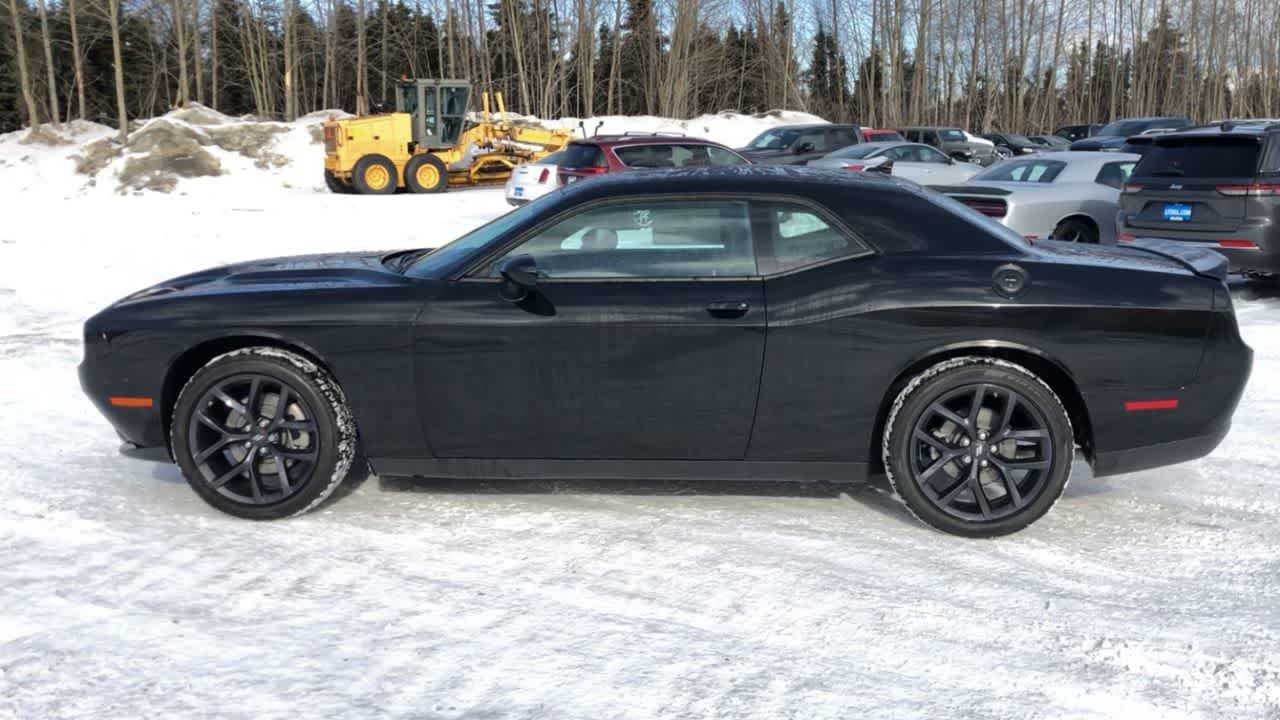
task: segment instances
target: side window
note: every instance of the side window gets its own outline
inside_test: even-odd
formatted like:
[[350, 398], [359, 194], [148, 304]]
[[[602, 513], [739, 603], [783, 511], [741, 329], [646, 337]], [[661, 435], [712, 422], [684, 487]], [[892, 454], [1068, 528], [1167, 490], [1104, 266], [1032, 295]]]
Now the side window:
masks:
[[[643, 144], [626, 147], [614, 147], [614, 153], [622, 163], [628, 167], [637, 168], [668, 168], [677, 166], [676, 152], [677, 148], [670, 145], [648, 144]], [[687, 160], [689, 153], [682, 149], [680, 161]]]
[[738, 155], [722, 148], [708, 146], [707, 148], [712, 166], [731, 166], [747, 164], [746, 160]]
[[911, 142], [919, 142], [920, 133], [916, 130], [908, 130], [903, 134], [907, 140]]
[[820, 129], [802, 132], [795, 145], [797, 148], [807, 144], [811, 144], [814, 152], [825, 152], [827, 148], [826, 135], [825, 131]]
[[865, 247], [823, 218], [820, 214], [808, 207], [794, 203], [782, 202], [763, 203], [764, 222], [771, 230], [770, 252], [768, 258], [762, 258], [763, 270], [771, 273], [784, 271], [865, 251]]
[[949, 164], [950, 161], [947, 155], [934, 148], [925, 146], [919, 146], [916, 148], [918, 160], [922, 162], [944, 164]]
[[630, 200], [584, 210], [543, 230], [507, 253], [507, 257], [525, 254], [534, 256], [539, 276], [550, 279], [573, 278], [663, 278], [742, 277], [757, 274], [745, 201]]
[[1131, 173], [1136, 163], [1132, 162], [1114, 162], [1105, 164], [1100, 170], [1095, 180], [1097, 183], [1118, 189], [1120, 189]]
[[910, 148], [905, 146], [892, 148], [883, 153], [895, 162], [906, 161], [911, 161], [911, 157]]
[[941, 142], [937, 132], [935, 131], [926, 131], [924, 138], [924, 143], [935, 146], [939, 146]]
[[1280, 133], [1273, 132], [1269, 136], [1263, 159], [1260, 165], [1260, 172], [1270, 174], [1276, 174], [1280, 173]]
[[857, 143], [854, 129], [850, 128], [837, 128], [830, 131], [830, 136], [831, 140], [828, 147], [835, 149], [840, 148]]

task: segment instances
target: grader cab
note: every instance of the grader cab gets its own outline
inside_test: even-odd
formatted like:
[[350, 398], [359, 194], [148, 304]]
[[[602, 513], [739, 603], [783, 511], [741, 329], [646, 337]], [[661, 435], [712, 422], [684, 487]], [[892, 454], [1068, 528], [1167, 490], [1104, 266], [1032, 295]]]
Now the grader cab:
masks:
[[402, 80], [396, 87], [396, 112], [328, 121], [324, 125], [326, 185], [335, 193], [389, 194], [401, 189], [416, 193], [439, 193], [451, 186], [479, 185], [506, 182], [515, 166], [538, 159], [565, 146], [572, 137], [571, 131], [514, 126], [508, 121], [501, 93], [494, 94], [500, 120], [492, 122], [489, 93], [482, 94], [482, 117], [474, 124], [466, 118], [473, 86], [466, 80]]

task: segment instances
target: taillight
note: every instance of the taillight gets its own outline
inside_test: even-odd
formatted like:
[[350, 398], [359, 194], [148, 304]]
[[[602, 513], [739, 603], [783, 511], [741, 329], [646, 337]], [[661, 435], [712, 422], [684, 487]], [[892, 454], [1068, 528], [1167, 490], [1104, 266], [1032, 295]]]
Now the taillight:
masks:
[[961, 202], [984, 215], [995, 218], [1003, 218], [1007, 213], [1007, 203], [1002, 200], [992, 200], [972, 198], [960, 198]]
[[1142, 184], [1127, 183], [1122, 186], [1122, 194], [1134, 194], [1142, 191], [1144, 187]]
[[1218, 241], [1218, 245], [1223, 248], [1240, 249], [1257, 249], [1258, 245], [1252, 241], [1241, 239], [1222, 239]]
[[588, 175], [595, 175], [607, 173], [608, 168], [603, 166], [591, 166], [589, 167], [573, 168], [572, 171], [579, 174]]
[[1280, 196], [1280, 184], [1256, 184], [1236, 184], [1220, 185], [1216, 186], [1217, 192], [1225, 196], [1241, 197], [1246, 196], [1260, 197], [1269, 196]]
[[1118, 233], [1117, 238], [1118, 242], [1134, 242], [1137, 238], [1135, 234], [1129, 233]]
[[866, 166], [859, 164], [847, 164], [842, 167], [847, 171], [854, 172], [859, 172], [864, 170]]
[[549, 168], [544, 168], [540, 174], [538, 181], [539, 184], [544, 184], [547, 182], [550, 175]]

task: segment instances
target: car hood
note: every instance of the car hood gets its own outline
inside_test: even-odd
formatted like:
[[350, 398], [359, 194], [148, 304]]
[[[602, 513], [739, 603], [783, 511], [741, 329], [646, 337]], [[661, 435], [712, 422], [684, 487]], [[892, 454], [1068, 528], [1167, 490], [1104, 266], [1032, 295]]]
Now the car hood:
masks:
[[1127, 137], [1121, 136], [1096, 136], [1075, 141], [1070, 145], [1070, 150], [1075, 151], [1090, 151], [1118, 149], [1124, 146]]
[[281, 257], [257, 260], [227, 265], [173, 278], [130, 295], [119, 302], [126, 303], [172, 295], [176, 293], [232, 292], [245, 289], [257, 290], [335, 287], [358, 285], [392, 285], [404, 282], [403, 276], [384, 265], [382, 259], [387, 252], [351, 252]]

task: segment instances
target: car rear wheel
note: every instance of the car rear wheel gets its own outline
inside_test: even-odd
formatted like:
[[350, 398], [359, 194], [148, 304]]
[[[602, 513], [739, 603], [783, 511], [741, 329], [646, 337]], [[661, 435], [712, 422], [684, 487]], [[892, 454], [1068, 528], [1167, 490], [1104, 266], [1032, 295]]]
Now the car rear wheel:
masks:
[[992, 537], [1016, 532], [1043, 516], [1063, 493], [1070, 474], [1074, 445], [1069, 416], [1054, 392], [1030, 371], [1013, 363], [988, 357], [962, 357], [941, 362], [911, 379], [897, 397], [890, 412], [882, 442], [882, 457], [890, 483], [909, 509], [918, 519], [944, 532], [971, 537]]
[[234, 351], [214, 358], [190, 379], [180, 393], [174, 409], [170, 434], [172, 453], [191, 487], [202, 499], [223, 512], [250, 519], [273, 519], [303, 513], [319, 505], [339, 486], [352, 467], [356, 446], [355, 427], [340, 388], [328, 373], [303, 356], [276, 348], [258, 347]]
[[349, 184], [339, 178], [331, 171], [326, 169], [324, 172], [325, 183], [329, 190], [336, 194], [351, 194], [354, 190]]
[[1090, 244], [1097, 244], [1099, 240], [1098, 230], [1090, 223], [1078, 218], [1068, 218], [1060, 223], [1053, 232], [1051, 239], [1060, 241]]

